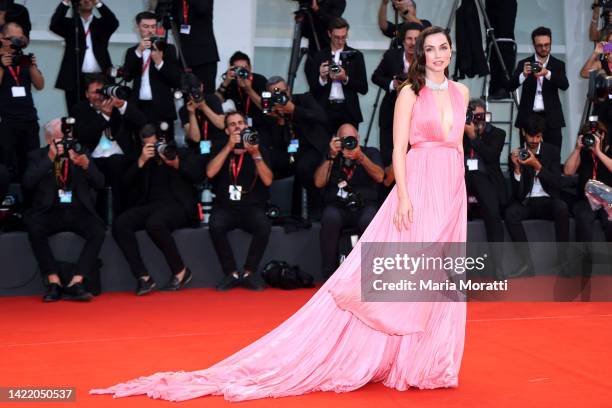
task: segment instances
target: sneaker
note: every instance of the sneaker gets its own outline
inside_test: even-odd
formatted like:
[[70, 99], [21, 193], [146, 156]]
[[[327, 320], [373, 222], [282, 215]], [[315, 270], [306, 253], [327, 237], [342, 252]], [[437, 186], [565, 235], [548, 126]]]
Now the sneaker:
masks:
[[261, 291], [265, 289], [266, 285], [263, 279], [256, 273], [249, 273], [247, 276], [243, 275], [241, 282], [241, 286], [244, 288], [255, 291]]
[[183, 276], [182, 280], [180, 280], [174, 275], [170, 280], [161, 290], [168, 291], [177, 291], [183, 288], [188, 284], [189, 284], [193, 277], [191, 272], [189, 268], [186, 268], [185, 272]]
[[146, 280], [138, 278], [138, 286], [136, 291], [136, 295], [139, 296], [145, 295], [151, 292], [156, 287], [156, 283], [153, 279], [150, 276], [148, 280]]
[[235, 277], [234, 275], [230, 273], [225, 276], [216, 286], [216, 290], [224, 292], [224, 291], [228, 291], [239, 286], [240, 286], [240, 278]]
[[53, 302], [57, 301], [61, 299], [62, 289], [62, 288], [59, 284], [55, 283], [49, 283], [46, 288], [46, 291], [43, 297], [43, 302]]
[[89, 301], [93, 298], [92, 294], [86, 291], [82, 283], [75, 283], [74, 285], [63, 287], [63, 299], [67, 300], [80, 301]]

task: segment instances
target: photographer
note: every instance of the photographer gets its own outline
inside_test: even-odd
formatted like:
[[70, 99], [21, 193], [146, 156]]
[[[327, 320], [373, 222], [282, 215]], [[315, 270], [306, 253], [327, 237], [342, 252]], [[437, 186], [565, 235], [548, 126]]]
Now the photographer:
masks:
[[369, 91], [364, 58], [362, 53], [346, 45], [349, 29], [349, 23], [342, 18], [337, 18], [330, 23], [328, 34], [331, 40], [330, 46], [319, 52], [315, 58], [315, 65], [319, 67], [318, 72], [309, 79], [310, 88], [311, 92], [327, 113], [329, 121], [329, 134], [333, 133], [341, 124], [350, 123], [357, 128], [363, 119], [359, 103], [358, 93], [364, 95]]
[[[414, 24], [421, 26], [421, 30], [432, 26], [430, 21], [423, 19], [419, 19], [416, 15], [416, 3], [412, 0], [381, 0], [381, 2], [378, 13], [378, 24], [381, 31], [384, 35], [390, 38], [395, 38], [402, 29], [402, 25], [409, 24], [413, 25]], [[397, 12], [402, 21], [399, 27], [387, 19], [388, 4], [391, 3], [393, 7]], [[401, 39], [404, 37], [400, 36], [398, 37]]]
[[181, 48], [187, 64], [195, 75], [202, 81], [206, 93], [214, 93], [215, 87], [219, 57], [213, 26], [213, 10], [214, 0], [173, 0], [173, 14], [175, 21], [179, 24]]
[[[70, 115], [76, 119], [75, 132], [75, 138], [87, 149], [92, 152], [91, 156], [96, 165], [105, 176], [106, 184], [112, 188], [113, 206], [114, 215], [120, 214], [125, 207], [128, 192], [123, 185], [123, 177], [126, 171], [139, 154], [140, 143], [136, 139], [139, 130], [146, 122], [145, 116], [134, 104], [114, 96], [108, 96], [105, 92], [117, 91], [118, 87], [108, 86], [105, 76], [101, 74], [94, 74], [86, 77], [86, 100], [80, 102], [73, 107]], [[125, 89], [118, 94], [126, 99]]]
[[317, 169], [314, 176], [315, 187], [324, 189], [324, 199], [325, 205], [321, 221], [320, 241], [322, 257], [322, 271], [325, 278], [329, 277], [338, 266], [338, 251], [340, 235], [343, 228], [350, 226], [359, 228], [360, 234], [365, 230], [375, 215], [377, 210], [379, 184], [383, 182], [384, 174], [381, 156], [377, 149], [370, 147], [360, 148], [359, 143], [359, 136], [356, 128], [350, 124], [343, 124], [329, 144], [329, 151], [324, 161]]
[[[93, 189], [101, 189], [104, 184], [104, 177], [87, 155], [75, 150], [70, 128], [58, 118], [45, 125], [45, 136], [49, 146], [29, 153], [28, 168], [23, 179], [23, 187], [33, 193], [33, 205], [24, 215], [24, 221], [32, 248], [47, 287], [43, 300], [48, 303], [62, 298], [70, 300], [87, 301], [93, 296], [84, 289], [83, 282], [96, 267], [97, 258], [105, 238], [105, 229], [102, 221], [95, 213]], [[71, 231], [84, 238], [85, 243], [78, 259], [76, 273], [67, 286], [63, 287], [59, 277], [60, 271], [48, 242], [49, 236], [63, 231]]]
[[414, 59], [414, 55], [416, 40], [422, 30], [421, 26], [415, 23], [408, 23], [401, 26], [399, 38], [403, 41], [403, 48], [399, 49], [391, 49], [385, 52], [381, 61], [372, 76], [372, 82], [377, 85], [385, 91], [385, 95], [382, 101], [379, 112], [379, 125], [380, 131], [379, 142], [383, 163], [385, 170], [385, 178], [384, 185], [389, 188], [394, 181], [393, 169], [391, 165], [393, 146], [393, 117], [395, 102], [397, 98], [399, 86], [406, 80], [409, 67]]
[[580, 77], [587, 79], [589, 78], [589, 72], [593, 70], [604, 70], [609, 77], [612, 73], [611, 67], [612, 65], [612, 52], [604, 52], [604, 47], [607, 43], [612, 42], [612, 32], [605, 39], [605, 41], [601, 41], [596, 43], [593, 53], [589, 57], [583, 66], [580, 72]]
[[210, 160], [213, 144], [222, 143], [226, 140], [223, 130], [225, 128], [223, 110], [220, 102], [217, 96], [211, 93], [205, 93], [205, 86], [193, 73], [185, 74], [185, 79], [188, 83], [184, 84], [183, 97], [185, 101], [184, 106], [179, 109], [179, 117], [185, 132], [187, 145], [207, 160]]
[[[608, 1], [596, 0], [592, 6], [592, 17], [589, 29], [589, 39], [594, 42], [598, 42], [602, 37], [606, 37], [609, 33], [610, 29], [612, 26], [612, 5]], [[603, 21], [603, 27], [599, 30], [599, 21], [600, 17]], [[602, 4], [604, 6], [603, 13], [601, 9]]]
[[[526, 146], [520, 149], [514, 149], [511, 153], [511, 178], [513, 190], [512, 203], [506, 208], [505, 215], [506, 225], [513, 242], [528, 242], [522, 223], [524, 219], [553, 219], [555, 224], [555, 237], [557, 242], [569, 242], [569, 217], [567, 204], [560, 198], [561, 175], [558, 146], [543, 142], [543, 134], [546, 128], [546, 121], [539, 115], [532, 114], [528, 119], [525, 126], [522, 130]], [[518, 274], [534, 275], [534, 270], [527, 246], [523, 244], [520, 248], [520, 256], [525, 262]]]
[[566, 161], [563, 172], [567, 176], [578, 175], [577, 195], [579, 199], [573, 206], [573, 212], [576, 222], [576, 237], [578, 242], [593, 242], [593, 224], [596, 219], [600, 220], [607, 242], [612, 242], [612, 223], [608, 219], [605, 209], [593, 211], [584, 194], [586, 182], [590, 179], [598, 180], [609, 186], [612, 185], [612, 149], [610, 148], [609, 137], [606, 125], [600, 121], [593, 121], [583, 129], [582, 134], [578, 138], [574, 149]]
[[484, 221], [488, 242], [504, 242], [504, 230], [501, 217], [501, 209], [505, 206], [507, 199], [505, 184], [505, 180], [500, 167], [500, 158], [504, 145], [506, 134], [503, 130], [493, 126], [486, 121], [486, 103], [481, 99], [472, 99], [469, 104], [468, 109], [470, 120], [465, 126], [463, 141], [463, 147], [466, 163], [465, 169], [466, 187], [468, 194], [475, 196], [478, 201], [481, 216]]
[[[119, 22], [113, 12], [100, 0], [62, 0], [52, 16], [49, 28], [52, 32], [63, 38], [65, 45], [64, 54], [56, 82], [55, 87], [64, 90], [68, 112], [85, 94], [84, 74], [93, 73], [106, 73], [112, 66], [111, 58], [108, 50], [110, 38], [119, 26]], [[75, 18], [78, 13], [78, 44], [75, 43]], [[80, 89], [76, 88], [76, 75], [80, 75], [79, 85]], [[93, 13], [96, 8], [101, 16], [96, 18]], [[68, 12], [72, 5], [72, 17], [67, 17]], [[79, 47], [79, 55], [75, 55], [75, 49]], [[77, 60], [80, 71], [76, 72]]]
[[156, 14], [149, 12], [140, 12], [135, 19], [139, 35], [141, 39], [138, 45], [132, 47], [127, 50], [124, 65], [124, 79], [128, 82], [133, 80], [133, 93], [130, 99], [145, 115], [148, 122], [154, 123], [167, 122], [169, 127], [167, 136], [170, 140], [174, 140], [174, 121], [177, 116], [174, 102], [173, 89], [181, 86], [180, 66], [178, 61], [176, 48], [172, 45], [167, 43], [166, 39], [157, 35], [158, 20]]
[[155, 125], [147, 124], [140, 131], [142, 150], [138, 161], [131, 166], [125, 175], [125, 185], [138, 190], [140, 198], [135, 207], [129, 209], [117, 218], [113, 226], [113, 236], [126, 259], [132, 273], [138, 280], [136, 294], [140, 296], [151, 292], [157, 285], [148, 272], [140, 253], [136, 237], [136, 231], [145, 229], [147, 234], [163, 254], [172, 274], [171, 278], [162, 290], [175, 291], [183, 288], [192, 280], [192, 273], [184, 264], [172, 234], [174, 230], [196, 225], [199, 221], [194, 184], [201, 180], [202, 171], [198, 158], [188, 149], [177, 149], [175, 145], [158, 136], [159, 132]]
[[224, 76], [223, 81], [216, 93], [223, 104], [230, 99], [235, 106], [235, 110], [244, 114], [247, 118], [248, 126], [257, 128], [259, 131], [266, 127], [266, 123], [265, 116], [260, 108], [259, 99], [262, 92], [265, 91], [267, 79], [262, 75], [253, 72], [251, 65], [250, 58], [239, 50], [230, 57], [229, 67]]
[[[271, 231], [271, 224], [265, 212], [265, 206], [269, 198], [269, 188], [273, 180], [273, 174], [269, 166], [269, 158], [267, 149], [259, 144], [257, 139], [244, 134], [247, 129], [247, 119], [241, 112], [227, 113], [225, 118], [227, 143], [215, 149], [215, 156], [208, 164], [206, 170], [207, 177], [212, 180], [215, 197], [209, 224], [211, 238], [225, 277], [217, 284], [216, 289], [220, 291], [226, 291], [240, 285], [251, 290], [263, 290], [265, 285], [258, 273], [258, 267], [268, 244]], [[227, 234], [236, 228], [240, 228], [252, 234], [251, 240], [242, 274], [238, 270], [233, 252]]]
[[12, 22], [19, 24], [23, 29], [25, 36], [29, 38], [31, 29], [31, 22], [29, 12], [25, 6], [14, 3], [14, 0], [0, 0], [0, 31], [4, 26], [6, 24]]
[[13, 182], [19, 182], [25, 170], [27, 153], [40, 147], [38, 116], [32, 95], [32, 84], [36, 90], [42, 90], [44, 86], [44, 78], [37, 65], [36, 57], [32, 54], [24, 55], [23, 50], [28, 45], [28, 41], [23, 32], [22, 28], [16, 23], [8, 23], [3, 27], [2, 32], [0, 55], [0, 62], [2, 66], [0, 73], [0, 149], [2, 156], [1, 160], [8, 168]]
[[522, 86], [521, 96], [515, 126], [521, 128], [525, 127], [528, 120], [532, 113], [538, 114], [545, 118], [546, 127], [543, 134], [546, 143], [559, 147], [559, 154], [562, 147], [562, 128], [565, 124], [562, 108], [559, 96], [559, 90], [568, 90], [569, 84], [565, 70], [565, 63], [551, 55], [552, 39], [551, 29], [544, 27], [537, 27], [531, 35], [535, 51], [535, 55], [519, 61], [518, 65], [510, 84], [510, 93]]

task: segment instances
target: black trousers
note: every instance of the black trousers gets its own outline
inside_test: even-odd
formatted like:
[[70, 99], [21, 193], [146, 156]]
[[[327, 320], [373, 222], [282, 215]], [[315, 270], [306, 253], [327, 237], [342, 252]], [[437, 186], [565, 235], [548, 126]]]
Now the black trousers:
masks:
[[347, 103], [331, 103], [327, 102], [325, 109], [328, 116], [329, 129], [328, 129], [330, 134], [335, 134], [340, 126], [346, 123], [350, 123], [357, 129], [359, 129], [359, 122], [353, 119], [349, 111]]
[[29, 152], [40, 148], [39, 125], [37, 121], [15, 122], [8, 122], [3, 119], [0, 123], [0, 162], [4, 163], [8, 169], [11, 182], [20, 183], [27, 165], [27, 155]]
[[380, 151], [382, 158], [384, 167], [390, 166], [392, 162], [393, 144], [393, 131], [392, 127], [380, 127], [379, 140]]
[[600, 221], [604, 232], [605, 238], [607, 242], [612, 242], [612, 222], [608, 220], [607, 212], [603, 209], [595, 211], [592, 210], [589, 204], [586, 200], [580, 200], [574, 204], [573, 211], [576, 227], [576, 240], [579, 242], [593, 242], [593, 225], [596, 220]]
[[543, 141], [547, 143], [552, 144], [558, 147], [561, 152], [562, 144], [562, 128], [551, 128], [548, 124], [543, 134]]
[[352, 227], [357, 227], [361, 235], [363, 233], [377, 212], [377, 206], [373, 204], [366, 204], [360, 209], [356, 211], [346, 209], [334, 204], [329, 204], [324, 207], [321, 220], [320, 243], [322, 258], [322, 270], [323, 276], [327, 279], [335, 271], [338, 266], [338, 261], [339, 242], [341, 234], [343, 228]]
[[173, 140], [175, 135], [174, 127], [174, 123], [175, 119], [171, 116], [174, 112], [174, 107], [172, 112], [168, 112], [170, 116], [164, 117], [159, 117], [153, 105], [153, 101], [146, 101], [138, 100], [138, 107], [145, 115], [146, 119], [148, 123], [152, 123], [158, 125], [162, 122], [167, 122], [169, 126], [166, 136], [168, 141]]
[[194, 66], [191, 67], [192, 71], [200, 80], [204, 85], [204, 93], [214, 93], [216, 89], [217, 62], [213, 62]]
[[86, 88], [85, 83], [85, 76], [88, 74], [81, 73], [80, 75], [79, 90], [76, 89], [76, 82], [75, 78], [71, 79], [75, 84], [72, 90], [64, 90], [67, 110], [66, 112], [69, 113], [74, 106], [80, 101], [85, 99], [85, 92]]
[[484, 222], [487, 235], [487, 241], [492, 242], [504, 242], [504, 230], [502, 222], [500, 210], [501, 206], [498, 193], [497, 188], [487, 175], [476, 171], [467, 172], [466, 181], [466, 187], [469, 193], [473, 194], [478, 201], [480, 209], [480, 215]]
[[250, 233], [252, 237], [247, 254], [244, 269], [253, 272], [257, 272], [259, 264], [262, 258], [268, 244], [271, 231], [271, 223], [266, 215], [263, 207], [257, 206], [234, 208], [229, 208], [218, 206], [213, 206], [209, 224], [209, 231], [215, 251], [222, 268], [223, 273], [227, 275], [232, 273], [238, 271], [234, 254], [227, 235], [231, 231], [238, 228]]
[[[487, 0], [485, 9], [496, 38], [508, 38], [515, 39], [514, 31], [517, 12], [517, 4], [516, 0], [507, 0], [503, 1], [493, 0]], [[491, 67], [490, 93], [492, 94], [500, 90], [507, 90], [508, 86], [508, 82], [503, 73], [501, 65], [494, 48], [491, 48], [490, 69]], [[516, 56], [512, 44], [503, 42], [498, 43], [509, 77], [511, 77], [516, 63]], [[487, 48], [491, 42], [487, 36]]]
[[8, 170], [4, 165], [0, 164], [0, 202], [3, 201], [5, 196], [8, 191], [9, 186], [10, 182], [9, 174]]
[[83, 207], [77, 205], [73, 206], [54, 206], [50, 211], [26, 214], [24, 221], [33, 252], [44, 279], [53, 274], [59, 274], [60, 271], [48, 242], [50, 236], [63, 231], [71, 231], [85, 239], [85, 243], [80, 253], [77, 263], [77, 274], [87, 278], [89, 274], [96, 266], [98, 256], [105, 238], [105, 229], [100, 220]]
[[174, 230], [189, 226], [189, 220], [185, 210], [176, 202], [155, 202], [129, 209], [116, 219], [113, 225], [113, 236], [124, 255], [134, 276], [138, 278], [149, 275], [141, 256], [136, 237], [136, 231], [144, 229], [148, 235], [164, 256], [173, 275], [180, 273], [185, 267], [172, 234]]
[[[125, 186], [123, 182], [123, 176], [134, 161], [124, 155], [113, 155], [106, 158], [95, 158], [94, 162], [97, 168], [104, 174], [106, 186], [110, 186], [112, 190], [112, 206], [113, 216], [116, 217], [120, 215], [122, 211], [126, 208], [128, 199], [130, 192]], [[98, 203], [98, 210], [103, 219], [105, 215], [103, 211], [106, 207], [105, 203], [101, 202], [99, 194]]]

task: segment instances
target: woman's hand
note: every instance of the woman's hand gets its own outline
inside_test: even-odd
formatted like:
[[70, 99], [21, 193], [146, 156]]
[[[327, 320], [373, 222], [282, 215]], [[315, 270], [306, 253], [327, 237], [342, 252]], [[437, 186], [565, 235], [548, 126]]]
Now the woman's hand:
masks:
[[393, 221], [394, 224], [399, 232], [402, 228], [409, 229], [413, 221], [413, 210], [412, 205], [410, 199], [406, 198], [407, 199], [400, 199]]

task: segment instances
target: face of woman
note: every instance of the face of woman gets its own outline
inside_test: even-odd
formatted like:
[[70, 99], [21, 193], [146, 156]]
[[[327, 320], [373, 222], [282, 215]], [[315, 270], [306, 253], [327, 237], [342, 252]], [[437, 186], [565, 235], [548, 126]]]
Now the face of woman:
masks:
[[428, 36], [425, 38], [424, 47], [425, 61], [426, 69], [435, 72], [444, 72], [450, 63], [452, 53], [452, 49], [444, 33], [437, 33]]

